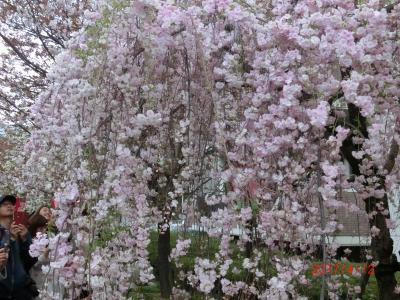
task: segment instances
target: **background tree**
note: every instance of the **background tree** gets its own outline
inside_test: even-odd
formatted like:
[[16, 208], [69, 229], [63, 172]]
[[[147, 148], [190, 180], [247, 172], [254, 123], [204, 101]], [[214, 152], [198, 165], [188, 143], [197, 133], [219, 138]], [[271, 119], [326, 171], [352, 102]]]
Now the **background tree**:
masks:
[[[0, 104], [0, 118], [6, 125], [8, 134], [4, 136], [11, 148], [4, 148], [2, 157], [8, 170], [3, 168], [0, 172], [2, 190], [15, 191], [15, 182], [14, 178], [19, 176], [21, 162], [17, 158], [32, 129], [37, 126], [29, 116], [30, 112], [30, 107], [41, 93], [48, 87], [49, 81], [46, 75], [53, 64], [58, 53], [67, 47], [67, 42], [75, 32], [79, 31], [84, 23], [84, 14], [86, 10], [86, 18], [90, 18], [90, 12], [95, 3], [91, 1], [41, 1], [12, 0], [8, 1], [0, 1]], [[50, 191], [46, 189], [47, 193], [46, 197], [42, 197], [43, 201], [48, 201]], [[34, 206], [28, 206], [28, 209], [35, 210]], [[17, 192], [23, 193], [28, 187]]]
[[92, 8], [93, 3], [87, 0], [67, 1], [55, 1], [7, 0], [0, 2], [0, 41], [5, 50], [1, 52], [0, 79], [1, 83], [0, 96], [0, 116], [10, 122], [13, 126], [17, 126], [29, 133], [32, 123], [28, 116], [30, 106], [41, 92], [48, 86], [46, 75], [57, 54], [66, 47], [67, 42], [73, 33], [79, 31], [83, 24], [83, 13]]

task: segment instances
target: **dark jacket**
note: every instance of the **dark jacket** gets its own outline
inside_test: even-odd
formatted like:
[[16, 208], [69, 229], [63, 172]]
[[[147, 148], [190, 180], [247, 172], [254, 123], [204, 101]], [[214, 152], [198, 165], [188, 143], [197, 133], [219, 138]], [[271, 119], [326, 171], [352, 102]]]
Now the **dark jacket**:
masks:
[[27, 239], [23, 242], [19, 240], [14, 241], [10, 240], [9, 251], [9, 256], [6, 267], [7, 273], [7, 278], [0, 280], [0, 300], [5, 299], [19, 300], [23, 298], [27, 300], [33, 299], [35, 293], [34, 290], [35, 286], [30, 277], [28, 272], [31, 264], [29, 257], [29, 247], [32, 242], [32, 237], [28, 234]]

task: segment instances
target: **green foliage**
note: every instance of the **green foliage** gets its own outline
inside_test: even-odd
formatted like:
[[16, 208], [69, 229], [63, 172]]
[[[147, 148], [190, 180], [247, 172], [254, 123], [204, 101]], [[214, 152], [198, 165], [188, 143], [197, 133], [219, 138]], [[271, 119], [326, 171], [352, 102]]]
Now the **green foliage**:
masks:
[[102, 17], [95, 21], [95, 23], [86, 27], [85, 30], [88, 40], [86, 44], [87, 49], [79, 49], [75, 50], [75, 55], [79, 58], [86, 62], [88, 58], [95, 55], [98, 51], [106, 48], [107, 46], [105, 37], [106, 37], [105, 29], [115, 22], [113, 22], [114, 16], [118, 13], [122, 11], [129, 6], [129, 1], [125, 0], [114, 0], [109, 3], [109, 6], [104, 8], [102, 12]]
[[105, 247], [108, 242], [112, 240], [116, 233], [129, 231], [130, 227], [121, 223], [112, 222], [112, 220], [121, 219], [121, 215], [116, 211], [110, 210], [105, 220], [98, 224], [99, 231], [93, 242], [91, 246], [92, 246], [91, 251], [98, 247]]

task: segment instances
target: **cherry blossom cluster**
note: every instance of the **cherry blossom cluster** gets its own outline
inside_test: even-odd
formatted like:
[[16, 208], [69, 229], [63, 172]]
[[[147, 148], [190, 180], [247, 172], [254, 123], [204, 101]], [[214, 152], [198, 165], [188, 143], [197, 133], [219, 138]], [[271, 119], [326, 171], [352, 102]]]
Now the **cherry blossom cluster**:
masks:
[[[203, 294], [210, 295], [220, 284], [225, 295], [233, 296], [239, 293], [264, 299], [302, 299], [296, 287], [309, 284], [304, 275], [309, 267], [301, 258], [313, 253], [323, 236], [342, 229], [333, 211], [345, 205], [340, 198], [341, 188], [355, 188], [360, 199], [380, 198], [399, 181], [398, 160], [388, 175], [385, 166], [387, 153], [393, 142], [399, 140], [399, 80], [396, 29], [400, 8], [388, 12], [376, 1], [370, 1], [357, 7], [349, 0], [319, 1], [250, 1], [216, 0], [194, 1], [185, 6], [169, 1], [143, 0], [139, 1], [119, 1], [117, 5], [104, 5], [87, 20], [86, 27], [70, 41], [67, 49], [57, 57], [57, 61], [49, 76], [51, 87], [42, 94], [31, 110], [37, 126], [25, 148], [24, 175], [21, 186], [36, 187], [27, 191], [33, 199], [45, 191], [53, 191], [59, 206], [56, 223], [59, 232], [49, 243], [52, 258], [50, 268], [56, 271], [68, 297], [73, 298], [80, 289], [89, 287], [95, 299], [122, 299], [135, 284], [149, 283], [153, 278], [147, 250], [152, 226], [156, 225], [165, 233], [176, 211], [209, 229], [208, 234], [220, 241], [219, 250], [212, 258], [197, 257], [193, 270], [180, 277]], [[349, 144], [358, 146], [350, 155], [359, 168], [351, 179], [346, 172], [342, 150]], [[239, 259], [243, 268], [249, 274], [247, 282], [234, 279], [233, 253], [236, 246], [242, 254]], [[283, 259], [254, 250], [258, 243], [266, 253], [284, 248], [286, 243], [297, 255]], [[180, 240], [170, 256], [174, 259], [185, 254], [191, 243]], [[210, 206], [210, 214], [195, 208], [200, 200], [199, 190], [207, 190], [204, 202]], [[340, 283], [333, 278], [327, 285], [331, 298], [337, 299]], [[235, 227], [243, 231], [237, 244], [233, 243], [229, 235]], [[337, 244], [326, 247], [327, 257], [335, 255]], [[263, 270], [270, 267], [276, 271], [276, 275], [266, 274]], [[380, 228], [372, 227], [372, 235], [379, 235]], [[347, 119], [350, 113], [356, 114], [357, 121]], [[186, 294], [176, 288], [175, 294]]]

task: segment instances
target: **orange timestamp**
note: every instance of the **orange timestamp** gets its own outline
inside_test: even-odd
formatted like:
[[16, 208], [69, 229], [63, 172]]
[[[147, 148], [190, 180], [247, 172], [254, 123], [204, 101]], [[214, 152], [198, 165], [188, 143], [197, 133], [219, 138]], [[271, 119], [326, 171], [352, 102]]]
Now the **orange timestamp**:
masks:
[[364, 263], [361, 265], [352, 264], [352, 263], [347, 264], [343, 264], [340, 262], [333, 264], [313, 264], [312, 266], [311, 275], [314, 277], [318, 276], [322, 276], [328, 274], [334, 275], [345, 274], [353, 275], [353, 272], [366, 273], [371, 276], [375, 275], [375, 264], [368, 264]]

